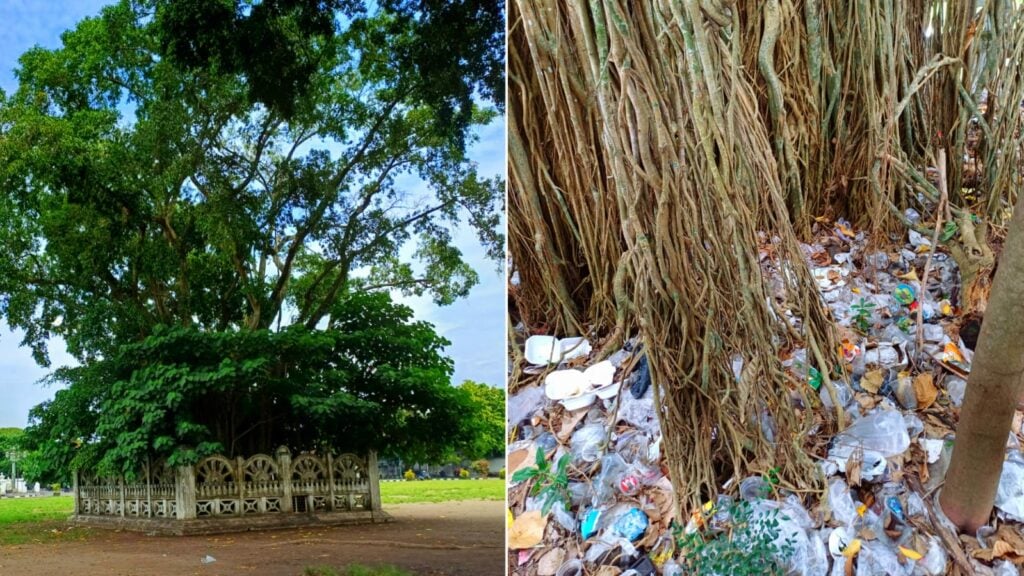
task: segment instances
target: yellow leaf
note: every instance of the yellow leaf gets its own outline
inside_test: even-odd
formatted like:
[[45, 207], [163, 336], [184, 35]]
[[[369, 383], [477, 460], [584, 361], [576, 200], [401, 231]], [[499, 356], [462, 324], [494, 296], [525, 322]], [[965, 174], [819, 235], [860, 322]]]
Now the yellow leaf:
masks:
[[902, 554], [906, 557], [912, 560], [919, 560], [924, 557], [915, 550], [900, 546], [899, 549]]
[[897, 275], [898, 278], [906, 280], [915, 281], [919, 281], [919, 278], [916, 273], [916, 269], [912, 269], [907, 274]]
[[913, 387], [917, 401], [918, 409], [927, 409], [934, 403], [938, 395], [938, 391], [933, 382], [933, 375], [930, 373], [922, 373], [913, 379]]
[[853, 539], [842, 552], [842, 555], [848, 558], [853, 558], [859, 551], [861, 547], [861, 539]]
[[860, 386], [866, 391], [873, 394], [877, 394], [884, 381], [884, 374], [882, 370], [875, 369], [865, 373], [860, 382]]
[[857, 512], [858, 516], [863, 517], [867, 509], [866, 505], [862, 503], [857, 508]]

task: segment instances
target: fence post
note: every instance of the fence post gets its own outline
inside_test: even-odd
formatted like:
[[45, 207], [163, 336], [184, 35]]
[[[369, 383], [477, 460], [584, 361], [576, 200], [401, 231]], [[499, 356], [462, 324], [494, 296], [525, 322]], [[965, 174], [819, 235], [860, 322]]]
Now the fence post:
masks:
[[123, 519], [126, 515], [125, 486], [125, 479], [123, 475], [119, 476], [120, 492], [120, 515]]
[[238, 502], [237, 515], [244, 515], [245, 505], [245, 458], [239, 455], [236, 459], [236, 464], [237, 470], [236, 479], [239, 499]]
[[146, 475], [145, 479], [146, 485], [146, 497], [147, 501], [146, 516], [150, 518], [153, 516], [152, 489], [152, 469], [153, 465], [151, 457], [147, 456]]
[[79, 469], [74, 469], [72, 478], [73, 484], [72, 489], [74, 497], [74, 506], [73, 515], [77, 516], [81, 514], [81, 499], [79, 485]]
[[370, 488], [371, 510], [375, 512], [381, 511], [380, 483], [380, 473], [376, 450], [370, 450], [368, 454], [368, 461], [367, 463]]
[[285, 513], [292, 512], [293, 508], [292, 497], [292, 482], [291, 457], [289, 449], [285, 446], [280, 446], [277, 451], [277, 454], [281, 476], [283, 499], [281, 503], [281, 511]]
[[195, 473], [193, 467], [189, 466], [180, 466], [176, 468], [176, 488], [175, 486], [177, 508], [176, 513], [176, 518], [180, 520], [191, 519], [196, 518], [196, 498]]
[[327, 452], [326, 457], [328, 469], [329, 493], [329, 497], [328, 510], [332, 512], [336, 510], [335, 505], [335, 497], [336, 491], [335, 484], [336, 480], [334, 476], [333, 456], [331, 452]]

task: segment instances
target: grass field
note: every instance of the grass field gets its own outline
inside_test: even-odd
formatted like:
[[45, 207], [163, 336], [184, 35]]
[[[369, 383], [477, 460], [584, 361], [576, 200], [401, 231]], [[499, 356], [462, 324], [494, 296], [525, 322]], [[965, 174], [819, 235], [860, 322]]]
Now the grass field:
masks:
[[[63, 522], [72, 512], [74, 499], [70, 496], [45, 496], [33, 498], [0, 498], [0, 545], [13, 545], [34, 542], [48, 542], [58, 540], [74, 540], [86, 538], [91, 530], [83, 528], [70, 528]], [[436, 480], [381, 482], [381, 496], [384, 506], [395, 504], [468, 500], [503, 500], [505, 496], [505, 481], [500, 479], [484, 479], [480, 480]]]
[[384, 505], [423, 502], [437, 502], [467, 500], [505, 500], [505, 481], [501, 479], [476, 479], [474, 480], [428, 480], [385, 482], [381, 482], [381, 498]]
[[69, 528], [64, 521], [72, 513], [74, 499], [70, 496], [44, 496], [32, 498], [5, 498], [0, 500], [0, 545], [14, 545], [32, 542], [50, 542], [64, 540], [78, 540], [86, 538], [90, 532], [89, 528]]
[[72, 513], [73, 505], [73, 496], [46, 496], [30, 498], [8, 498], [0, 499], [0, 525], [57, 520], [64, 520]]

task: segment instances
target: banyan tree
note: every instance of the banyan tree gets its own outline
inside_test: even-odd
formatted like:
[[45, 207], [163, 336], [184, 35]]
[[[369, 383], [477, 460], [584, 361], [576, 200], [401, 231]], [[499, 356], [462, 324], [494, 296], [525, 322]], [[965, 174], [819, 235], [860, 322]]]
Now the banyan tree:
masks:
[[[617, 349], [626, 337], [639, 336], [649, 360], [671, 476], [682, 509], [696, 507], [731, 478], [775, 469], [783, 487], [818, 487], [806, 432], [836, 432], [844, 420], [783, 370], [778, 357], [802, 347], [831, 395], [832, 379], [843, 377], [834, 324], [816, 289], [799, 242], [809, 240], [816, 221], [844, 217], [870, 231], [873, 242], [882, 246], [914, 229], [930, 238], [938, 226], [964, 280], [958, 303], [965, 317], [983, 313], [997, 252], [1021, 182], [1020, 129], [1024, 82], [1016, 67], [1024, 49], [1024, 7], [1009, 1], [832, 1], [828, 0], [532, 2], [512, 2], [509, 23], [509, 209], [511, 262], [520, 282], [512, 288], [511, 324], [527, 331], [590, 336], [604, 357]], [[510, 390], [535, 377], [515, 370]]]

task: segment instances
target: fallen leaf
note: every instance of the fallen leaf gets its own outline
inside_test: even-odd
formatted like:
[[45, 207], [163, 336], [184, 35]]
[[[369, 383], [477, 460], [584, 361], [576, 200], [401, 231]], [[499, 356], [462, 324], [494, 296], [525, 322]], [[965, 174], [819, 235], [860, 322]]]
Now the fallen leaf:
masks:
[[912, 560], [920, 560], [924, 556], [916, 551], [912, 549], [901, 546], [898, 546], [900, 552], [906, 557]]
[[842, 555], [848, 558], [852, 558], [855, 557], [861, 548], [861, 539], [853, 539], [842, 551]]
[[558, 441], [565, 442], [570, 438], [577, 425], [585, 418], [589, 408], [584, 408], [576, 411], [566, 411], [563, 413], [560, 430], [557, 435]]
[[922, 373], [913, 379], [914, 392], [917, 400], [917, 406], [919, 410], [927, 409], [933, 404], [938, 396], [938, 390], [934, 383], [932, 373]]
[[508, 455], [508, 476], [510, 477], [516, 473], [520, 469], [535, 465], [537, 447], [533, 445], [529, 447], [516, 450], [512, 452]]
[[916, 273], [916, 269], [912, 269], [907, 274], [897, 275], [897, 278], [905, 280], [914, 281], [919, 281], [919, 278]]
[[1020, 551], [1015, 549], [1014, 546], [1002, 540], [996, 540], [990, 548], [977, 548], [970, 551], [972, 557], [989, 562], [998, 559], [1006, 559], [1014, 561], [1023, 557]]
[[537, 576], [554, 576], [564, 562], [566, 554], [565, 550], [561, 548], [552, 548], [542, 555], [539, 559], [537, 565]]
[[1002, 540], [997, 540], [992, 547], [992, 554], [993, 558], [1004, 558], [1011, 555], [1015, 556], [1018, 555], [1018, 551], [1010, 544]]
[[846, 465], [846, 469], [847, 483], [852, 487], [859, 487], [861, 483], [861, 475], [863, 464], [863, 452], [858, 449], [849, 458]]
[[884, 375], [883, 371], [879, 369], [867, 371], [861, 379], [860, 385], [864, 390], [873, 394], [877, 394], [884, 381]]
[[863, 540], [873, 541], [879, 537], [872, 528], [863, 527], [859, 530], [858, 535]]
[[511, 549], [519, 549], [532, 548], [542, 541], [547, 522], [547, 518], [541, 515], [540, 510], [532, 510], [525, 513], [516, 518], [508, 533], [508, 547]]
[[620, 568], [610, 565], [602, 565], [595, 574], [595, 576], [619, 576], [622, 572]]

